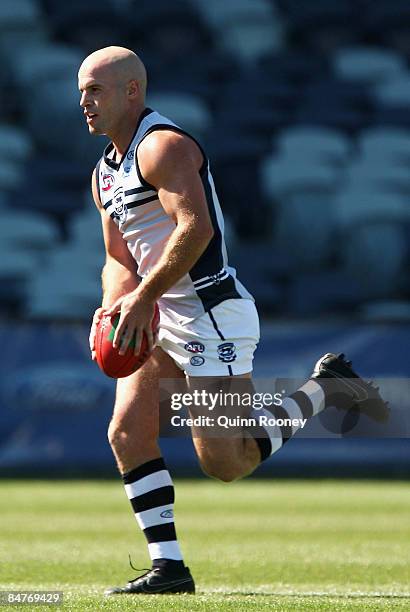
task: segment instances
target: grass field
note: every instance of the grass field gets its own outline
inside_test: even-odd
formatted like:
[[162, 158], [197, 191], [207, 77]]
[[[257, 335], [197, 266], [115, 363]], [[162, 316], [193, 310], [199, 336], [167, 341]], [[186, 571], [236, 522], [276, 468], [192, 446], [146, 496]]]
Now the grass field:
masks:
[[[64, 610], [167, 610], [233, 610], [406, 610], [410, 608], [410, 487], [408, 483], [249, 480], [229, 485], [204, 481], [177, 481], [176, 524], [185, 557], [197, 582], [197, 596], [142, 596], [106, 598], [101, 594], [106, 586], [123, 583], [136, 575], [128, 566], [128, 552], [132, 555], [134, 566], [144, 568], [148, 564], [145, 542], [136, 525], [120, 482], [84, 482], [1, 481], [0, 510], [1, 529], [0, 552], [0, 590], [60, 590], [64, 592]], [[21, 610], [52, 610], [56, 607], [18, 605]]]

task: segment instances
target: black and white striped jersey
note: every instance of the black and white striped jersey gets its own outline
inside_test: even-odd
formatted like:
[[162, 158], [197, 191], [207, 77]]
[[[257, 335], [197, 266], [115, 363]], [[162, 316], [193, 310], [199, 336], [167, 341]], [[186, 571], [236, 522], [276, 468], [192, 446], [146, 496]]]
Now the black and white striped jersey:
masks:
[[[144, 180], [138, 167], [137, 149], [142, 140], [150, 133], [159, 129], [169, 129], [187, 134], [167, 118], [148, 108], [141, 115], [130, 145], [120, 161], [114, 159], [114, 148], [112, 142], [107, 146], [96, 168], [97, 184], [101, 201], [104, 208], [118, 226], [138, 267], [138, 274], [142, 277], [146, 276], [158, 260], [175, 226], [174, 222], [165, 212], [158, 198], [158, 194], [155, 188]], [[229, 266], [224, 238], [224, 221], [206, 155], [200, 173], [214, 230], [213, 238], [192, 269], [164, 294], [159, 301], [161, 316], [182, 324], [190, 322], [226, 299], [237, 298], [253, 299], [236, 277], [235, 269]]]

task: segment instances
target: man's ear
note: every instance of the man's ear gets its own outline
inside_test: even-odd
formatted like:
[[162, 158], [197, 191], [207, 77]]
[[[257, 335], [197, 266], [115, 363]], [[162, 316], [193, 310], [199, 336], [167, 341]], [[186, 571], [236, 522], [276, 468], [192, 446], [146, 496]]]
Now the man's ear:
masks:
[[139, 96], [140, 94], [140, 86], [137, 80], [133, 79], [128, 82], [127, 89], [127, 94], [129, 98], [133, 99]]

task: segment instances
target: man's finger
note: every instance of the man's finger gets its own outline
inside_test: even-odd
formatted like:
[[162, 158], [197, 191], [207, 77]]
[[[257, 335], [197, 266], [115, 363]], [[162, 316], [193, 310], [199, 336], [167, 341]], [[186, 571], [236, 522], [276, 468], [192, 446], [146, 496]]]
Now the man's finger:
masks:
[[123, 297], [121, 297], [115, 302], [114, 303], [110, 308], [105, 311], [105, 315], [110, 316], [119, 312], [120, 312], [123, 299]]
[[141, 330], [137, 329], [135, 331], [135, 347], [134, 351], [135, 355], [138, 355], [140, 351], [141, 343], [142, 339], [142, 335]]
[[123, 356], [126, 352], [128, 348], [129, 344], [131, 340], [131, 335], [130, 326], [126, 326], [124, 332], [121, 336], [119, 342], [119, 354]]
[[123, 315], [121, 315], [119, 320], [114, 334], [113, 343], [114, 348], [119, 348], [120, 346], [123, 335], [126, 330], [127, 325], [125, 320], [124, 319]]
[[154, 338], [151, 327], [150, 327], [145, 330], [148, 344], [148, 351], [150, 352], [153, 350], [154, 346]]
[[93, 316], [91, 327], [89, 335], [89, 345], [91, 353], [94, 349], [95, 345], [95, 341], [97, 329], [97, 326], [103, 315], [103, 309], [104, 308], [100, 307], [95, 312]]
[[91, 353], [94, 349], [95, 345], [96, 332], [95, 328], [93, 328], [90, 333], [89, 338], [89, 345]]

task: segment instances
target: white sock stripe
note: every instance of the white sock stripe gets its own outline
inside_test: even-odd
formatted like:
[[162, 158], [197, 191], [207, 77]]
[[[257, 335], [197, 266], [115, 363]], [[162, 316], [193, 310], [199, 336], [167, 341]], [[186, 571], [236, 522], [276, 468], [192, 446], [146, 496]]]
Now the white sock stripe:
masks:
[[[304, 418], [300, 408], [297, 402], [293, 399], [288, 397], [284, 397], [282, 404], [282, 408], [287, 412], [289, 419], [298, 419], [299, 421]], [[292, 436], [300, 428], [300, 424], [295, 426], [292, 425]]]
[[[173, 511], [173, 504], [161, 506], [135, 514], [135, 516], [139, 526], [142, 530], [149, 527], [162, 524], [174, 522]], [[166, 515], [167, 513], [171, 513], [171, 516], [166, 517], [160, 515], [164, 513]]]
[[161, 542], [157, 542], [148, 544], [149, 553], [151, 560], [163, 558], [175, 560], [182, 560], [183, 558], [178, 543], [175, 539], [174, 541]]
[[289, 419], [302, 419], [303, 415], [299, 405], [295, 400], [289, 397], [285, 397], [282, 402], [282, 408], [287, 412]]
[[168, 470], [161, 470], [142, 478], [133, 483], [124, 485], [128, 498], [131, 499], [149, 492], [156, 489], [166, 486], [171, 486], [173, 485], [171, 477]]
[[280, 449], [283, 443], [282, 438], [282, 432], [279, 426], [274, 425], [262, 424], [259, 423], [259, 418], [262, 414], [270, 419], [274, 418], [272, 413], [267, 410], [263, 408], [258, 410], [254, 409], [251, 413], [251, 417], [255, 418], [263, 429], [265, 430], [270, 440], [271, 444], [271, 455], [275, 452]]
[[273, 438], [275, 439], [270, 439], [271, 443], [271, 455], [278, 451], [282, 446], [283, 445], [282, 438]]
[[313, 380], [308, 380], [299, 390], [306, 394], [312, 402], [313, 410], [313, 414], [316, 414], [323, 410], [325, 406], [325, 396], [323, 388], [319, 384]]

